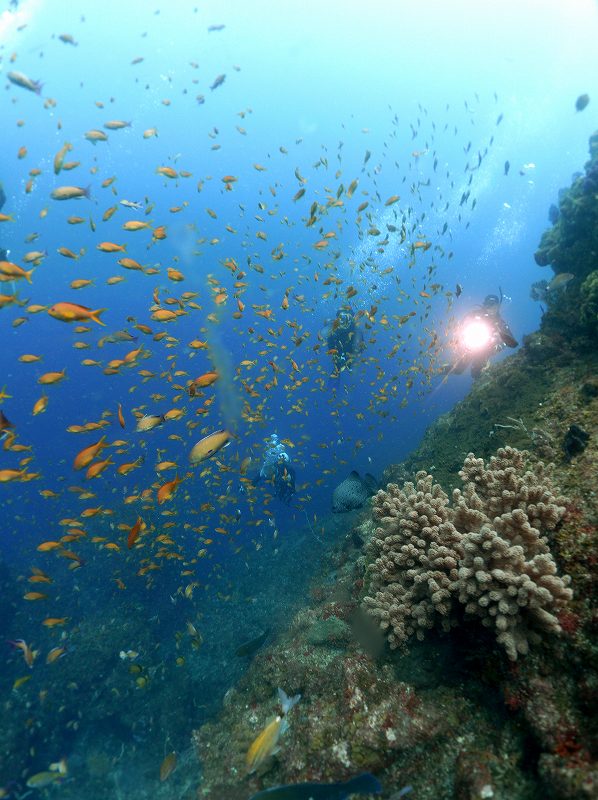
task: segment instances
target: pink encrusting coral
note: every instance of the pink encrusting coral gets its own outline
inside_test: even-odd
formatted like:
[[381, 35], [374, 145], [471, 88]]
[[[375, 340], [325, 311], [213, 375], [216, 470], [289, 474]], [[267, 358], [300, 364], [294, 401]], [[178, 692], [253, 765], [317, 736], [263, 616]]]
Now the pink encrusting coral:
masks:
[[424, 631], [437, 625], [446, 630], [456, 624], [461, 609], [467, 618], [479, 618], [484, 626], [494, 629], [497, 641], [513, 662], [544, 635], [562, 631], [558, 617], [572, 597], [569, 576], [559, 576], [546, 534], [555, 530], [565, 515], [565, 500], [554, 487], [542, 462], [526, 469], [526, 452], [505, 446], [486, 463], [469, 453], [459, 474], [465, 487], [453, 491], [452, 506], [445, 491], [426, 472], [418, 472], [415, 483], [406, 483], [402, 490], [393, 483], [374, 497], [373, 517], [381, 523], [366, 548], [373, 561], [368, 565], [369, 594], [362, 600], [366, 609], [387, 633], [391, 649], [403, 644], [413, 635], [423, 639]]

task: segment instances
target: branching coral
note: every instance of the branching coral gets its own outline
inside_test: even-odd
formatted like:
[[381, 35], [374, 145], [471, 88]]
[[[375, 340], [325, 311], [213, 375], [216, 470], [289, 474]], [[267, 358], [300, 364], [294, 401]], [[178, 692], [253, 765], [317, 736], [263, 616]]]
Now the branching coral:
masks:
[[391, 647], [397, 647], [413, 634], [422, 640], [425, 629], [432, 628], [437, 621], [447, 631], [453, 623], [452, 609], [453, 599], [451, 587], [458, 577], [458, 563], [462, 553], [459, 543], [460, 537], [450, 519], [451, 513], [448, 497], [429, 475], [421, 471], [417, 476], [417, 484], [406, 483], [402, 491], [396, 484], [389, 484], [386, 491], [380, 491], [374, 496], [373, 516], [383, 524], [376, 531], [368, 545], [368, 553], [377, 557], [368, 568], [370, 579], [369, 587], [375, 596], [365, 598], [364, 602], [368, 611], [379, 619], [381, 627], [387, 631]]
[[506, 446], [487, 463], [469, 454], [459, 474], [465, 487], [454, 490], [452, 507], [446, 494], [425, 471], [417, 474], [415, 484], [407, 482], [402, 490], [393, 483], [374, 497], [373, 517], [381, 523], [366, 548], [373, 559], [368, 568], [370, 594], [363, 599], [367, 610], [388, 633], [389, 644], [395, 649], [414, 634], [421, 639], [426, 629], [438, 624], [446, 631], [456, 623], [457, 604], [462, 604], [466, 616], [481, 618], [482, 624], [495, 630], [496, 638], [512, 661], [528, 651], [529, 646], [544, 634], [561, 632], [556, 614], [570, 601], [569, 576], [559, 577], [545, 534], [555, 529], [565, 514], [564, 498], [560, 497], [541, 464], [525, 471], [525, 453]]

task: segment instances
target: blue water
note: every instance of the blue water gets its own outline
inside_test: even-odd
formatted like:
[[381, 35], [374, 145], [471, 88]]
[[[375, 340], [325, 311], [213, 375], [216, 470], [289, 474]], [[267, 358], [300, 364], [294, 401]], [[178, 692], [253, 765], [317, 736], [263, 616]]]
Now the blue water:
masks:
[[[433, 370], [453, 357], [448, 346], [456, 321], [488, 293], [504, 292], [502, 311], [519, 341], [537, 328], [542, 309], [528, 297], [533, 281], [553, 276], [536, 266], [532, 255], [547, 224], [547, 209], [586, 160], [588, 135], [596, 128], [598, 12], [594, 3], [24, 2], [0, 14], [3, 97], [2, 182], [14, 221], [0, 224], [0, 245], [20, 265], [29, 250], [47, 251], [30, 283], [2, 284], [2, 293], [17, 289], [26, 307], [9, 306], [1, 311], [0, 383], [11, 397], [1, 407], [29, 452], [0, 451], [0, 469], [17, 469], [21, 459], [33, 456], [28, 472], [39, 473], [39, 479], [1, 484], [3, 531], [0, 553], [15, 575], [27, 576], [33, 564], [53, 576], [52, 601], [20, 603], [7, 636], [31, 641], [45, 652], [64, 637], [73, 681], [78, 669], [88, 669], [80, 646], [79, 631], [90, 621], [115, 631], [122, 615], [149, 610], [162, 621], [156, 637], [170, 661], [176, 653], [175, 631], [199, 616], [207, 632], [221, 625], [209, 616], [223, 598], [243, 609], [243, 624], [227, 618], [217, 644], [205, 633], [206, 651], [219, 657], [264, 625], [258, 596], [274, 597], [279, 577], [293, 581], [292, 561], [318, 560], [334, 487], [352, 469], [379, 475], [419, 443], [429, 423], [467, 393], [471, 379], [467, 374], [444, 381]], [[258, 468], [266, 437], [274, 431], [289, 444], [298, 490], [290, 507], [270, 498], [259, 487], [249, 499], [240, 489], [239, 463], [249, 455]], [[335, 378], [325, 343], [317, 337], [346, 299], [347, 288], [364, 334], [366, 349], [352, 371]], [[74, 544], [86, 564], [71, 574], [63, 560], [37, 552], [40, 543], [64, 534], [58, 522], [100, 505], [103, 513], [84, 523], [88, 540]], [[110, 465], [102, 477], [87, 482], [71, 461], [80, 450], [106, 433], [109, 443], [123, 439], [122, 453], [107, 449], [117, 466], [143, 457], [144, 464], [123, 478]], [[161, 569], [138, 578], [150, 546], [128, 553], [125, 533], [140, 515], [184, 560], [162, 562]], [[89, 332], [25, 309], [65, 301], [107, 310]], [[191, 468], [187, 454], [203, 434], [227, 427], [236, 435], [216, 459]], [[150, 320], [155, 291], [160, 300], [196, 291], [198, 308], [167, 324]], [[186, 382], [215, 367], [222, 375], [203, 399], [216, 397], [204, 416], [194, 416], [202, 400], [189, 400], [183, 388]], [[135, 433], [134, 410], [157, 414], [185, 407], [187, 415], [147, 434]], [[177, 474], [185, 479], [174, 500], [158, 508], [154, 496], [126, 504], [124, 499], [155, 487]], [[98, 242], [126, 243], [126, 255], [159, 272], [151, 277], [117, 265], [122, 254], [100, 253]], [[147, 356], [115, 375], [104, 375], [107, 363], [142, 345]], [[166, 226], [168, 238], [152, 243], [151, 231], [127, 232], [121, 225], [132, 218]], [[58, 185], [90, 186], [90, 199], [57, 202], [49, 197]], [[24, 757], [30, 773], [46, 768], [46, 755], [28, 759], [20, 754], [15, 772], [5, 767], [0, 781], [20, 781]], [[12, 651], [1, 655], [7, 692], [21, 674], [28, 674]], [[108, 132], [108, 142], [86, 142], [84, 134], [110, 120], [131, 122], [129, 128]], [[79, 167], [55, 176], [53, 155], [68, 141]], [[18, 70], [43, 83], [41, 97], [6, 81], [7, 72]], [[238, 319], [233, 274], [222, 262], [235, 259], [247, 285], [241, 297], [246, 307]], [[103, 212], [124, 198], [153, 206], [148, 215], [119, 206], [109, 221], [102, 221]], [[66, 427], [108, 417], [110, 426], [98, 433], [67, 434]], [[200, 585], [181, 618], [172, 597], [196, 581]], [[138, 341], [96, 346], [102, 336], [127, 329]], [[52, 387], [36, 383], [42, 373], [66, 368], [67, 380]], [[42, 690], [41, 656], [21, 692]], [[69, 617], [69, 624], [44, 630], [39, 626], [45, 615]], [[32, 417], [32, 406], [45, 390], [50, 399], [47, 412]], [[212, 703], [224, 686], [212, 677], [203, 680]], [[170, 180], [155, 173], [161, 165], [192, 175]], [[133, 325], [148, 325], [172, 338], [156, 341]], [[56, 253], [58, 246], [86, 253], [77, 262]], [[178, 469], [156, 475], [158, 460], [175, 461]], [[288, 610], [282, 600], [270, 613], [282, 625]], [[96, 495], [81, 501], [68, 487], [84, 486]], [[69, 285], [75, 279], [93, 279], [94, 285], [75, 292]], [[589, 93], [590, 106], [575, 113], [575, 98]], [[119, 551], [89, 542], [96, 535], [118, 545]], [[184, 273], [183, 283], [167, 279], [167, 266]], [[181, 744], [201, 714], [177, 731]], [[214, 302], [218, 287], [227, 287], [228, 298], [221, 306]], [[121, 402], [128, 426], [122, 431], [115, 420]], [[40, 363], [21, 364], [23, 353], [44, 356]], [[317, 222], [306, 227], [311, 205], [318, 202]], [[273, 311], [270, 320], [256, 315], [253, 305]], [[410, 250], [416, 240], [431, 242], [430, 250]], [[325, 249], [313, 248], [325, 233], [333, 233]], [[202, 682], [202, 662], [194, 662], [194, 681]], [[208, 342], [208, 349], [191, 350], [194, 339]], [[68, 749], [77, 751], [77, 736], [70, 732]], [[66, 223], [75, 214], [86, 219], [80, 226]], [[83, 358], [101, 360], [101, 366], [82, 366]], [[126, 279], [112, 287], [105, 283], [111, 275]], [[158, 136], [143, 139], [143, 131], [156, 127]], [[138, 371], [147, 368], [155, 376], [143, 381]], [[40, 169], [29, 193], [30, 169]], [[352, 197], [347, 196], [350, 182], [359, 181]], [[72, 34], [77, 46], [58, 40]], [[241, 667], [231, 667], [230, 686]]]

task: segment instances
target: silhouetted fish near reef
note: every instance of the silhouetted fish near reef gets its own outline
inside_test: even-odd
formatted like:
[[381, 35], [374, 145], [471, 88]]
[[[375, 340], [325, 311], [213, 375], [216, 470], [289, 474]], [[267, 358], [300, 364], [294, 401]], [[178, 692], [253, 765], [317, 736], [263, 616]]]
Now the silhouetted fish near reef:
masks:
[[352, 794], [378, 794], [383, 790], [380, 782], [370, 773], [364, 773], [345, 782], [331, 783], [318, 783], [312, 782], [283, 785], [263, 790], [253, 795], [249, 800], [344, 800]]
[[270, 629], [266, 629], [261, 635], [250, 640], [240, 645], [235, 652], [235, 656], [241, 657], [253, 655], [266, 641], [270, 633]]

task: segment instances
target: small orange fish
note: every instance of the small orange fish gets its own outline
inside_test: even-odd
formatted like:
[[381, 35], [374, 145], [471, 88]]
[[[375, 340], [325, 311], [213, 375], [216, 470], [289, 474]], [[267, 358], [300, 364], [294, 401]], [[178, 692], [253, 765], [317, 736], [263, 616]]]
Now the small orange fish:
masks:
[[33, 411], [32, 412], [34, 416], [35, 416], [46, 411], [48, 403], [48, 395], [42, 395], [42, 397], [37, 400], [33, 407]]
[[105, 123], [103, 127], [108, 130], [119, 130], [128, 127], [130, 127], [132, 123], [129, 120], [128, 122], [120, 120], [112, 120]]
[[93, 129], [88, 131], [84, 134], [84, 138], [91, 142], [94, 146], [98, 141], [107, 141], [109, 136], [102, 131], [97, 129]]
[[58, 187], [51, 192], [52, 199], [61, 201], [73, 199], [78, 199], [85, 198], [90, 199], [90, 187], [65, 186]]
[[65, 247], [57, 247], [57, 252], [64, 257], [70, 258], [75, 260], [79, 260], [79, 256], [71, 250]]
[[128, 258], [123, 258], [119, 259], [117, 263], [126, 269], [143, 271], [144, 267], [135, 260], [127, 257]]
[[198, 389], [208, 387], [217, 381], [219, 377], [219, 373], [215, 371], [211, 371], [203, 374], [189, 383], [187, 389], [190, 397], [196, 397]]
[[164, 176], [170, 179], [174, 179], [178, 177], [177, 171], [170, 167], [166, 166], [161, 166], [156, 169], [156, 173]]
[[151, 318], [156, 321], [163, 322], [169, 322], [177, 318], [177, 314], [174, 312], [167, 309], [158, 309], [152, 313]]
[[25, 278], [28, 283], [32, 284], [31, 277], [34, 271], [34, 268], [27, 271], [15, 263], [7, 261], [0, 261], [0, 281], [7, 282]]
[[138, 539], [141, 531], [144, 524], [142, 518], [139, 516], [135, 524], [130, 530], [127, 539], [127, 545], [128, 549], [132, 549], [134, 545]]
[[49, 541], [41, 543], [36, 549], [40, 552], [48, 552], [57, 549], [61, 547], [61, 543], [56, 541]]
[[58, 646], [51, 649], [48, 653], [46, 657], [46, 664], [50, 664], [53, 663], [60, 658], [66, 654], [66, 648]]
[[86, 479], [90, 480], [97, 477], [103, 473], [106, 468], [110, 465], [114, 463], [109, 456], [108, 458], [94, 464], [90, 465], [86, 473]]
[[58, 320], [69, 323], [76, 321], [91, 320], [104, 327], [106, 324], [99, 319], [99, 315], [108, 310], [104, 308], [93, 310], [84, 306], [68, 302], [60, 302], [53, 305], [48, 311], [49, 315]]
[[8, 642], [15, 648], [21, 650], [24, 659], [26, 664], [31, 668], [39, 652], [31, 649], [29, 645], [22, 638], [17, 640]]
[[178, 486], [183, 480], [176, 477], [175, 479], [163, 485], [158, 489], [157, 496], [158, 504], [161, 505], [168, 500], [172, 498]]
[[117, 469], [117, 473], [122, 476], [127, 475], [142, 464], [144, 463], [144, 457], [140, 456], [136, 461], [127, 463], [120, 465]]
[[106, 446], [105, 442], [107, 437], [104, 435], [99, 441], [85, 448], [78, 453], [74, 460], [73, 467], [76, 470], [80, 470], [88, 466]]
[[66, 377], [66, 368], [59, 372], [49, 372], [44, 374], [39, 378], [37, 382], [42, 385], [51, 385], [59, 382]]
[[149, 228], [151, 226], [149, 222], [147, 222], [136, 220], [130, 220], [121, 225], [124, 230], [133, 232]]
[[126, 252], [126, 245], [121, 245], [111, 242], [101, 242], [95, 247], [102, 252], [108, 253], [121, 252]]
[[64, 160], [68, 152], [72, 150], [72, 145], [67, 142], [56, 154], [54, 158], [54, 172], [56, 175], [60, 173], [61, 169], [62, 169]]

